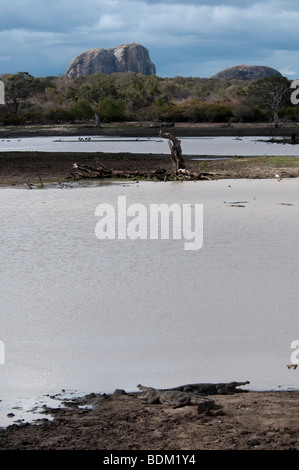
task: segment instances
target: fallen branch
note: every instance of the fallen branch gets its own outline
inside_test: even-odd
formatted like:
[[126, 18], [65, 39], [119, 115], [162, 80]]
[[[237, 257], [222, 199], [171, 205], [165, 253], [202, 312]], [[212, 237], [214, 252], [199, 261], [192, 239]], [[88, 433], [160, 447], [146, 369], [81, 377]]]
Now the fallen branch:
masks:
[[216, 175], [213, 173], [200, 173], [187, 170], [178, 170], [177, 174], [175, 175], [165, 169], [158, 169], [150, 171], [135, 170], [135, 171], [124, 170], [106, 169], [99, 167], [100, 168], [82, 165], [75, 163], [72, 168], [76, 171], [71, 173], [74, 178], [109, 179], [117, 178], [124, 179], [134, 179], [138, 178], [162, 181], [185, 180], [211, 180]]
[[201, 173], [188, 170], [183, 157], [180, 143], [181, 141], [171, 134], [160, 130], [160, 137], [169, 139], [168, 143], [171, 151], [172, 172], [169, 172], [165, 169], [157, 169], [153, 171], [139, 170], [131, 171], [127, 170], [107, 169], [98, 161], [96, 167], [82, 165], [75, 163], [73, 165], [73, 169], [77, 171], [71, 174], [76, 178], [86, 178], [107, 179], [111, 178], [132, 179], [139, 178], [163, 181], [184, 180], [210, 180], [215, 177], [215, 173]]

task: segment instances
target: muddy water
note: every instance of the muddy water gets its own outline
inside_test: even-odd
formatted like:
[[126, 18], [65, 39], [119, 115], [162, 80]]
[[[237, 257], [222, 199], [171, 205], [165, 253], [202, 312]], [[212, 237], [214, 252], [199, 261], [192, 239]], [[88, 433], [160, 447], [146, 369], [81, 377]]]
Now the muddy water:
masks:
[[[299, 277], [299, 189], [297, 180], [221, 181], [206, 182], [121, 184], [99, 187], [63, 189], [0, 189], [1, 245], [1, 286], [0, 339], [5, 345], [5, 364], [0, 365], [0, 425], [7, 422], [6, 415], [13, 403], [22, 408], [48, 393], [58, 393], [63, 389], [80, 393], [113, 391], [116, 387], [134, 391], [138, 383], [164, 388], [190, 382], [249, 380], [251, 389], [285, 389], [299, 386], [298, 370], [287, 369], [292, 351], [291, 342], [299, 339], [298, 291]], [[199, 251], [185, 251], [183, 240], [98, 240], [95, 235], [96, 218], [95, 210], [99, 203], [109, 203], [116, 207], [118, 196], [127, 196], [127, 203], [157, 203], [204, 204], [204, 244]], [[20, 410], [15, 409], [15, 420], [20, 414]]]

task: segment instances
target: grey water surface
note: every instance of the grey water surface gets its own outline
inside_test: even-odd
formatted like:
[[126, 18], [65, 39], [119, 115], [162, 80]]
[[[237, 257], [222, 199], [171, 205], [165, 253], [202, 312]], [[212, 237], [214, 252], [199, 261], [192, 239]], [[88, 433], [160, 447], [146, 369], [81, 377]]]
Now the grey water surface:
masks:
[[[255, 390], [299, 388], [298, 370], [287, 369], [292, 351], [290, 344], [299, 338], [298, 292], [299, 278], [299, 181], [295, 180], [232, 180], [162, 183], [149, 182], [57, 189], [29, 189], [0, 188], [0, 206], [1, 236], [0, 339], [5, 345], [5, 364], [0, 364], [0, 425], [8, 424], [7, 414], [15, 403], [22, 409], [41, 397], [64, 390], [80, 394], [92, 392], [111, 392], [116, 388], [134, 391], [138, 383], [161, 388], [192, 382], [250, 381], [250, 388]], [[94, 235], [98, 218], [94, 213], [99, 204], [110, 204], [115, 207], [119, 196], [126, 195], [128, 204], [139, 203], [147, 207], [151, 204], [203, 204], [203, 247], [196, 251], [185, 251], [184, 240], [129, 240], [100, 240]]]
[[[31, 151], [64, 152], [116, 152], [149, 153], [169, 154], [169, 148], [167, 139], [155, 138], [129, 138], [98, 136], [73, 136], [55, 137], [44, 137], [10, 138], [0, 139], [0, 151]], [[253, 156], [257, 155], [286, 156], [299, 156], [299, 146], [283, 143], [283, 137], [277, 139], [281, 139], [282, 143], [270, 143], [268, 137], [230, 137], [186, 137], [180, 138], [182, 150], [185, 155], [214, 156]]]

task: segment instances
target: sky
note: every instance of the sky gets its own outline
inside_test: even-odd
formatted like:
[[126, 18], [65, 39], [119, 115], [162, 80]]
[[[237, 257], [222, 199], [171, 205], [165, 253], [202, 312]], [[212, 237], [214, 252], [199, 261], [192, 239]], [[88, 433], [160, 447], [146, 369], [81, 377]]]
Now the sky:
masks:
[[256, 1], [232, 0], [47, 0], [0, 0], [0, 73], [15, 73], [25, 71], [36, 77], [55, 76], [65, 73], [72, 58], [89, 49], [98, 48], [110, 49], [119, 45], [135, 42], [142, 45], [148, 49], [152, 61], [156, 67], [156, 74], [161, 77], [189, 76], [207, 78], [226, 68], [239, 64], [254, 65], [265, 65], [276, 69], [290, 79], [299, 79], [299, 0], [262, 0]]

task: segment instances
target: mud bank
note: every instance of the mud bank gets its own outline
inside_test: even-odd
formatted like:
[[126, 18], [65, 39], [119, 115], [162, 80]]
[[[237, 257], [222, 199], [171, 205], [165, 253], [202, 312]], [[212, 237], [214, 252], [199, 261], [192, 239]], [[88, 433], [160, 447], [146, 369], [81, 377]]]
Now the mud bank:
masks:
[[[144, 403], [139, 394], [118, 390], [110, 395], [91, 394], [84, 397], [66, 401], [63, 408], [45, 409], [45, 419], [36, 424], [12, 425], [0, 431], [0, 449], [5, 450], [183, 450], [299, 450], [299, 416], [296, 411], [299, 405], [299, 391], [270, 392], [242, 392], [237, 394], [213, 396], [216, 406], [211, 410], [199, 413], [196, 406], [187, 406], [176, 409], [166, 405]], [[47, 412], [55, 417], [52, 421], [47, 419]]]

